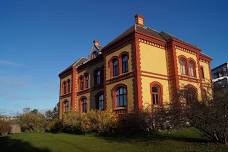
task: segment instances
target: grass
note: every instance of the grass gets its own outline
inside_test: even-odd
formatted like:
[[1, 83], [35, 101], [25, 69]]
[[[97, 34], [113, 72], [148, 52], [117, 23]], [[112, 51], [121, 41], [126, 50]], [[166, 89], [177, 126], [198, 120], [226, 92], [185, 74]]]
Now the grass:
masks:
[[141, 137], [137, 136], [125, 137], [121, 136], [107, 137], [99, 137], [92, 135], [74, 135], [59, 133], [61, 134], [56, 134], [46, 133], [42, 134], [30, 133], [25, 133], [13, 135], [6, 137], [0, 137], [0, 151], [3, 152], [67, 152], [129, 152], [202, 152], [223, 152], [228, 151], [228, 146], [220, 145], [209, 143], [203, 138], [197, 130], [193, 129], [186, 129], [182, 130], [168, 132], [164, 132], [155, 138], [156, 137]]

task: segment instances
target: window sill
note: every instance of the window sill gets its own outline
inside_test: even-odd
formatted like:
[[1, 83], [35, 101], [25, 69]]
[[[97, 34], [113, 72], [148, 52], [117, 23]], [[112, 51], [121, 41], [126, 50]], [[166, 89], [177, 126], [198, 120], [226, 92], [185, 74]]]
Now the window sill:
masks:
[[190, 75], [184, 74], [179, 74], [182, 76], [188, 76]]
[[114, 110], [115, 113], [121, 115], [121, 114], [125, 114], [127, 111], [126, 107], [116, 107]]
[[196, 76], [190, 76], [188, 77], [195, 78], [196, 78]]
[[112, 78], [117, 78], [121, 75], [116, 75], [118, 76], [112, 76]]
[[124, 72], [119, 75], [123, 75], [129, 73], [128, 71], [126, 72]]
[[116, 76], [112, 76], [111, 79], [113, 79], [123, 76], [124, 75], [126, 75], [131, 72], [126, 72], [124, 73], [120, 73], [120, 74]]
[[159, 108], [163, 106], [160, 104], [153, 104], [152, 106], [155, 108]]
[[179, 76], [188, 78], [197, 79], [197, 77], [195, 76], [191, 76], [183, 74], [179, 75]]
[[64, 97], [72, 94], [70, 93], [72, 92], [60, 95], [60, 97]]
[[115, 111], [120, 110], [126, 110], [126, 107], [117, 107], [114, 109]]
[[87, 88], [80, 89], [80, 91], [84, 91], [89, 89], [89, 87]]

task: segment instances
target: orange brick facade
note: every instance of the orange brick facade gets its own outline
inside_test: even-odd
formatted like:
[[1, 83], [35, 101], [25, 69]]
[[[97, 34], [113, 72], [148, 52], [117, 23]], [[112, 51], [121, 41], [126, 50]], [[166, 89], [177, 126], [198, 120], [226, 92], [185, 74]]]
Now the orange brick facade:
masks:
[[197, 98], [201, 101], [205, 92], [212, 92], [211, 87], [211, 81], [210, 66], [211, 58], [202, 53], [200, 49], [190, 44], [176, 38], [167, 33], [154, 31], [153, 29], [144, 26], [144, 17], [135, 15], [135, 24], [104, 47], [102, 47], [98, 41], [94, 41], [94, 45], [89, 58], [81, 58], [59, 74], [60, 80], [59, 115], [61, 119], [64, 112], [70, 111], [81, 112], [86, 112], [92, 110], [112, 110], [118, 113], [139, 111], [150, 105], [163, 105], [172, 101], [177, 91], [188, 86], [194, 88], [197, 93]]

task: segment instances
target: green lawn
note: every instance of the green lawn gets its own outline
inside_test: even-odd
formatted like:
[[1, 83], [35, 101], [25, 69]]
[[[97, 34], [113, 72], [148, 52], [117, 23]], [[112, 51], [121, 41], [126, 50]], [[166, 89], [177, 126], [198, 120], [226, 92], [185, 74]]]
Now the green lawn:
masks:
[[206, 142], [200, 135], [196, 130], [192, 129], [178, 131], [170, 133], [162, 133], [159, 138], [147, 137], [97, 137], [93, 135], [81, 135], [59, 134], [43, 133], [45, 134], [25, 133], [19, 134], [6, 137], [0, 137], [0, 152], [64, 152], [196, 152], [200, 151], [211, 152], [223, 152], [228, 151], [228, 147], [222, 145], [218, 145]]

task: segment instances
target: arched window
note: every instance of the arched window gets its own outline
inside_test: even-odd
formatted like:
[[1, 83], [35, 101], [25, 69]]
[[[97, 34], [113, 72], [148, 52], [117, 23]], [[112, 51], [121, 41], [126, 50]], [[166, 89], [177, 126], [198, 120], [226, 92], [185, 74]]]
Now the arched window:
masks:
[[118, 107], [126, 107], [127, 105], [127, 91], [126, 87], [121, 86], [119, 87], [115, 90], [115, 106]]
[[202, 79], [205, 79], [204, 70], [204, 69], [201, 65], [200, 70]]
[[85, 89], [89, 88], [89, 75], [87, 73], [84, 75], [85, 79]]
[[179, 60], [180, 70], [181, 75], [187, 75], [187, 63], [186, 59], [181, 57]]
[[66, 85], [66, 81], [64, 81], [63, 84], [63, 93], [66, 94], [67, 89]]
[[104, 110], [104, 97], [103, 93], [99, 93], [96, 97], [96, 109], [98, 110], [102, 110], [100, 111]]
[[83, 76], [80, 76], [79, 80], [80, 90], [83, 90], [84, 88], [84, 81]]
[[70, 102], [66, 100], [63, 102], [63, 112], [67, 112], [70, 111]]
[[189, 84], [190, 85], [186, 85], [184, 89], [185, 93], [184, 91], [184, 96], [186, 99], [187, 104], [189, 102], [196, 101], [197, 99], [198, 94], [197, 90], [194, 86]]
[[150, 86], [151, 86], [151, 92], [152, 104], [155, 105], [161, 105], [162, 103], [162, 87], [160, 83], [156, 82], [152, 82]]
[[118, 65], [119, 67], [118, 63], [118, 59], [114, 58], [112, 61], [112, 70], [113, 74], [112, 72], [113, 77], [120, 75], [119, 74], [119, 69]]
[[67, 82], [67, 92], [70, 93], [71, 91], [71, 86], [70, 79], [68, 79]]
[[99, 69], [95, 71], [94, 77], [94, 81], [95, 85], [99, 85], [103, 83], [103, 74], [101, 70]]
[[87, 111], [87, 98], [86, 97], [82, 97], [81, 100], [81, 112], [86, 113]]
[[196, 71], [195, 68], [196, 70], [195, 62], [191, 60], [189, 62], [189, 76], [194, 77], [196, 76]]
[[205, 100], [207, 99], [207, 91], [204, 87], [202, 90], [202, 99]]
[[128, 56], [129, 55], [125, 54], [123, 55], [122, 56], [122, 73], [127, 73], [128, 71]]

